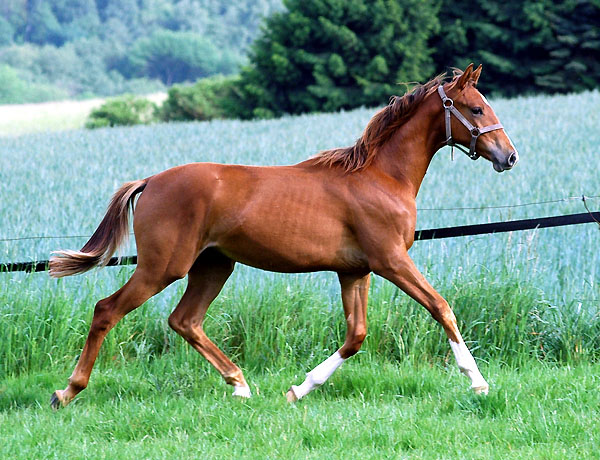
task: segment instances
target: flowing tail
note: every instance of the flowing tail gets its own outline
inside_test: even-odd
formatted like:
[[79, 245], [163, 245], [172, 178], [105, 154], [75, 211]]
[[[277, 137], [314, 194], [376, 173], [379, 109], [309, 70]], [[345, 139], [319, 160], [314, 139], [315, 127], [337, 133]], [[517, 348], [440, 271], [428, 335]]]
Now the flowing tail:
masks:
[[80, 251], [64, 250], [54, 251], [49, 263], [50, 268], [49, 273], [51, 277], [57, 278], [85, 272], [98, 265], [106, 265], [112, 255], [128, 236], [129, 230], [129, 209], [133, 209], [133, 202], [136, 195], [145, 189], [148, 179], [144, 179], [126, 183], [114, 194], [103, 219], [93, 235]]

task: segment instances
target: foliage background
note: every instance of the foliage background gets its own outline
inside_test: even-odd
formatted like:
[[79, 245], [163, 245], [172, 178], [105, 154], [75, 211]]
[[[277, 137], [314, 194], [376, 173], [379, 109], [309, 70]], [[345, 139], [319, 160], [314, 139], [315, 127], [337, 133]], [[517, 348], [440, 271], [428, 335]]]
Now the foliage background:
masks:
[[[398, 82], [422, 81], [453, 66], [464, 68], [469, 62], [482, 63], [486, 70], [480, 86], [487, 93], [506, 96], [539, 92], [554, 93], [577, 92], [598, 87], [600, 79], [600, 0], [454, 0], [244, 0], [233, 2], [221, 0], [4, 0], [0, 6], [0, 103], [43, 101], [97, 95], [150, 92], [178, 83], [194, 81], [212, 75], [239, 75], [231, 104], [208, 95], [210, 108], [197, 111], [228, 117], [269, 117], [289, 113], [327, 111], [385, 104], [390, 95], [401, 91]], [[207, 90], [214, 93], [211, 83]]]
[[0, 79], [14, 90], [0, 92], [0, 103], [34, 102], [95, 95], [105, 96], [131, 92], [138, 93], [151, 92], [177, 82], [190, 81], [211, 74], [236, 72], [241, 64], [246, 62], [246, 50], [258, 32], [261, 18], [283, 7], [280, 0], [160, 0], [3, 0], [0, 4]]
[[463, 68], [470, 62], [479, 62], [484, 64], [486, 74], [480, 86], [484, 91], [506, 96], [535, 92], [556, 93], [576, 92], [597, 87], [600, 83], [600, 0], [534, 0], [516, 1], [462, 0], [455, 1], [443, 0], [439, 16], [440, 32], [430, 38], [430, 45], [434, 51], [433, 59], [438, 69], [450, 64]]
[[384, 0], [285, 0], [286, 10], [268, 17], [264, 32], [251, 48], [250, 65], [241, 72], [241, 88], [246, 98], [247, 111], [241, 115], [247, 118], [314, 111], [327, 111], [385, 104], [390, 95], [403, 91], [396, 86], [399, 82], [423, 81], [454, 66], [464, 68], [470, 62], [483, 63], [485, 70], [481, 88], [487, 93], [508, 96], [538, 92], [563, 93], [595, 88], [600, 82], [600, 0], [530, 0], [522, 1], [476, 0], [442, 1]]

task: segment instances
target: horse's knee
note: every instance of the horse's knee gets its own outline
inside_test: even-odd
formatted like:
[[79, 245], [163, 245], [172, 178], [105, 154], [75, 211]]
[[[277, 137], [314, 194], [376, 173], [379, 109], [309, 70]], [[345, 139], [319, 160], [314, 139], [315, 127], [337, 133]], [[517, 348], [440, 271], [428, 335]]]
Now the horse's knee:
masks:
[[432, 308], [428, 308], [431, 314], [436, 321], [441, 324], [450, 340], [456, 343], [460, 342], [460, 334], [458, 330], [456, 316], [448, 304], [443, 298], [437, 302], [435, 302]]
[[456, 318], [452, 310], [446, 300], [442, 298], [433, 302], [428, 308], [429, 312], [435, 320], [444, 325], [445, 324], [454, 323], [456, 322]]

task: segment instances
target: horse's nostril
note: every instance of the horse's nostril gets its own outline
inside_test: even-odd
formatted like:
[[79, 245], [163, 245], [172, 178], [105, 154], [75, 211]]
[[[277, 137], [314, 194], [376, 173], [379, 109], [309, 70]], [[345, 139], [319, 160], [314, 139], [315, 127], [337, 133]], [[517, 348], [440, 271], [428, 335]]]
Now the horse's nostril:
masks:
[[514, 166], [517, 162], [518, 160], [518, 156], [517, 152], [512, 152], [508, 158], [507, 161], [507, 165], [510, 167]]

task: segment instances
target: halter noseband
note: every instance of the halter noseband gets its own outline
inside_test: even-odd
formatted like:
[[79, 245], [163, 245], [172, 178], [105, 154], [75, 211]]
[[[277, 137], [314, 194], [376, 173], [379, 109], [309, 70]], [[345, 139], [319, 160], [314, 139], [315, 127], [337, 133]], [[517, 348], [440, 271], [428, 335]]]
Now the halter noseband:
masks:
[[[504, 128], [500, 123], [491, 125], [481, 128], [472, 125], [454, 105], [454, 101], [446, 95], [442, 85], [437, 88], [438, 93], [440, 96], [445, 112], [445, 121], [446, 139], [445, 144], [451, 146], [452, 148], [456, 147], [465, 153], [473, 160], [477, 160], [480, 156], [475, 150], [477, 140], [480, 135], [495, 130]], [[470, 149], [468, 151], [463, 147], [453, 141], [451, 129], [451, 114], [454, 114], [459, 121], [467, 128], [471, 135]], [[453, 149], [452, 151], [452, 159], [453, 157]]]

